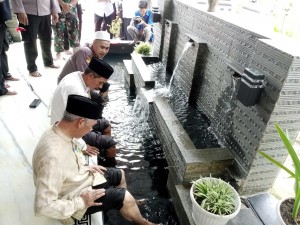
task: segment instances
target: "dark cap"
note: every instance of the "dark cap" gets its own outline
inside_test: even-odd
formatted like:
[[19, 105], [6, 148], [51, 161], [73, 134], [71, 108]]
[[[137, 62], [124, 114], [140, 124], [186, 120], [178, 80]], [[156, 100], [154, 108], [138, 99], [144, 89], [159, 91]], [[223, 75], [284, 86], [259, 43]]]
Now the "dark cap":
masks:
[[100, 76], [103, 77], [107, 79], [111, 76], [114, 71], [114, 70], [109, 64], [102, 60], [96, 57], [92, 57], [92, 58], [88, 66], [91, 70]]
[[92, 100], [86, 97], [78, 95], [69, 95], [68, 98], [66, 109], [67, 112], [84, 118], [92, 119], [96, 120], [97, 119], [101, 116], [103, 108], [103, 107]]

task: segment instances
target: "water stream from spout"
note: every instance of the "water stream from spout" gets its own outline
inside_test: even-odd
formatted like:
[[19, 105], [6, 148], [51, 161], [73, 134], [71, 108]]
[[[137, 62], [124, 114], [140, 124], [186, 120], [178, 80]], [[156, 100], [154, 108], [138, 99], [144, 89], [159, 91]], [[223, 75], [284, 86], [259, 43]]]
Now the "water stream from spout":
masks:
[[193, 42], [187, 42], [185, 45], [177, 63], [171, 77], [168, 89], [169, 93], [170, 93], [171, 88], [174, 78], [177, 73], [178, 68], [179, 64], [181, 61], [183, 57], [188, 50], [193, 44]]
[[147, 123], [149, 116], [149, 104], [147, 99], [143, 94], [141, 89], [139, 89], [137, 93], [136, 99], [135, 102], [133, 109], [133, 113], [136, 117], [139, 125], [140, 124], [142, 126]]

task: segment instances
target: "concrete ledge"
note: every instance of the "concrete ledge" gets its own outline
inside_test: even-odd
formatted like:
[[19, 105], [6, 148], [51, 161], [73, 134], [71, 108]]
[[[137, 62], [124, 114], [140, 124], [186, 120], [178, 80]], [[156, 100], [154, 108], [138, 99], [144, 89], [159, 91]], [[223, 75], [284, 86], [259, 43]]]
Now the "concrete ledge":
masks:
[[132, 41], [122, 40], [116, 40], [112, 39], [111, 42], [109, 52], [108, 54], [131, 54], [133, 52], [134, 48], [134, 46], [128, 44]]
[[123, 62], [125, 66], [124, 75], [128, 85], [129, 85], [129, 89], [130, 95], [133, 95], [134, 94], [136, 89], [134, 81], [134, 75], [132, 69], [132, 60], [123, 60]]
[[147, 67], [141, 55], [139, 54], [131, 54], [132, 60], [132, 69], [134, 74], [134, 78], [135, 84], [137, 88], [144, 88], [148, 89], [156, 87], [155, 86], [155, 81], [153, 77]]
[[168, 162], [170, 174], [175, 184], [181, 184], [184, 186], [189, 186], [191, 181], [198, 178], [200, 176], [219, 176], [234, 162], [234, 157], [227, 148], [219, 148], [197, 149], [172, 110], [166, 98], [158, 97], [153, 97], [153, 105], [150, 107], [151, 115], [159, 135], [166, 158]]

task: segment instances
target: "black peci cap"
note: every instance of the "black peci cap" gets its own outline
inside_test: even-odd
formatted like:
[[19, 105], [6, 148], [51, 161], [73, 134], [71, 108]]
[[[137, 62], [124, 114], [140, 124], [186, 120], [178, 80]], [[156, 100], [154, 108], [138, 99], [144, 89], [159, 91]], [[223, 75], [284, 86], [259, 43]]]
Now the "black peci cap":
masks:
[[114, 71], [114, 70], [109, 64], [102, 60], [96, 57], [92, 57], [92, 58], [88, 66], [91, 70], [100, 76], [105, 78], [108, 79], [109, 79], [112, 74]]
[[69, 95], [68, 98], [66, 109], [67, 112], [84, 118], [90, 119], [94, 119], [94, 120], [98, 119], [101, 115], [102, 114], [103, 106], [98, 104], [92, 100], [86, 97], [78, 95]]

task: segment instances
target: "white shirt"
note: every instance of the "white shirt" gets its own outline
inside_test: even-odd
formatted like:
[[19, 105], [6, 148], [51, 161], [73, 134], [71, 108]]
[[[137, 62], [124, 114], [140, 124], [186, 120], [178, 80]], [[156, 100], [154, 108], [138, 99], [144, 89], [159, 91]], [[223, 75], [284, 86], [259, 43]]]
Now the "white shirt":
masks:
[[54, 92], [52, 100], [51, 109], [51, 123], [52, 125], [61, 120], [63, 116], [63, 114], [66, 108], [68, 96], [71, 94], [75, 94], [87, 97], [91, 98], [90, 97], [90, 90], [85, 84], [83, 80], [82, 73], [83, 72], [77, 71], [66, 76], [61, 80], [56, 89]]
[[101, 17], [104, 17], [104, 13], [106, 17], [110, 15], [114, 12], [113, 5], [110, 0], [96, 0], [95, 9], [94, 13]]
[[48, 130], [43, 134], [36, 147], [32, 159], [33, 175], [34, 183], [36, 187], [34, 206], [34, 208], [36, 215], [42, 215], [62, 220], [63, 224], [75, 224], [71, 217], [79, 219], [84, 215], [86, 208], [83, 200], [80, 196], [81, 193], [86, 190], [90, 190], [92, 187], [106, 182], [105, 176], [97, 172], [92, 172], [88, 167], [84, 166], [85, 162], [81, 150], [77, 145], [76, 139], [72, 139], [64, 134], [61, 130], [54, 125], [53, 127]]
[[138, 4], [139, 0], [123, 0], [122, 3], [123, 17], [126, 18], [131, 18], [135, 16], [135, 10], [136, 12], [139, 8], [138, 9]]

